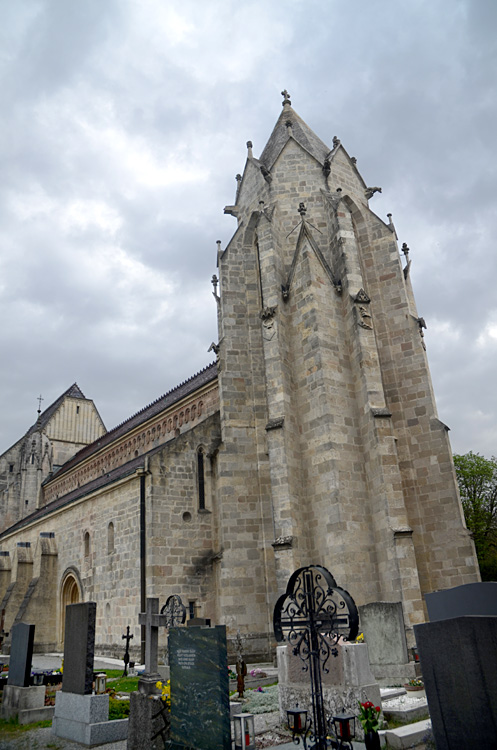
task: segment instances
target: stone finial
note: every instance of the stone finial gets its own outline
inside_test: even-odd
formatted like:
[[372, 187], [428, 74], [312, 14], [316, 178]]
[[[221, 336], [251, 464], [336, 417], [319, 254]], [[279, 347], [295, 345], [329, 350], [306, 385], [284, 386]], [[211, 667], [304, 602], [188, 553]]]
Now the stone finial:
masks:
[[241, 174], [237, 174], [235, 178], [237, 182], [241, 182], [242, 178], [242, 175]]
[[351, 159], [352, 164], [356, 165], [357, 163], [357, 158], [354, 156], [352, 156]]
[[338, 147], [341, 143], [340, 139], [336, 136], [334, 136], [332, 141], [334, 149]]
[[290, 95], [289, 94], [287, 90], [286, 89], [282, 91], [281, 94], [284, 98], [282, 105], [283, 107], [286, 105], [291, 105]]
[[402, 245], [401, 251], [402, 251], [406, 258], [407, 261], [408, 257], [410, 250], [406, 243], [404, 242]]
[[253, 153], [252, 151], [253, 145], [252, 141], [248, 140], [246, 144], [248, 151], [248, 157], [252, 158], [253, 157]]
[[298, 212], [303, 220], [307, 211], [304, 202], [300, 202], [299, 205]]

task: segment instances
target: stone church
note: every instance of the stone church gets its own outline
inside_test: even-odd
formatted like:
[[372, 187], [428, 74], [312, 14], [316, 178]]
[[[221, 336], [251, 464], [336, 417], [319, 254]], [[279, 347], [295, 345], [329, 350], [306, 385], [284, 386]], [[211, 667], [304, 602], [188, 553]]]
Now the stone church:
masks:
[[189, 614], [227, 625], [229, 639], [240, 630], [251, 658], [268, 657], [274, 646], [272, 619], [274, 605], [295, 568], [310, 564], [325, 565], [359, 605], [378, 601], [401, 602], [408, 643], [412, 645], [412, 626], [425, 620], [424, 593], [480, 580], [473, 544], [463, 519], [446, 426], [438, 419], [422, 333], [424, 324], [415, 307], [406, 246], [402, 259], [391, 217], [385, 222], [368, 207], [376, 188], [368, 187], [338, 137], [327, 147], [293, 109], [285, 91], [282, 112], [259, 158], [254, 157], [250, 141], [243, 175], [238, 175], [235, 201], [223, 210], [236, 219], [237, 227], [226, 249], [218, 243], [217, 273], [213, 280], [218, 319], [217, 361], [107, 432], [93, 402], [74, 384], [47, 409], [17, 443], [0, 456], [0, 609], [5, 611], [4, 629], [7, 633], [16, 621], [36, 622], [36, 649], [57, 650], [63, 645], [65, 604], [90, 600], [97, 602], [97, 651], [121, 656], [122, 635], [130, 624], [135, 648], [141, 643], [138, 617], [147, 596], [158, 596], [162, 607], [170, 593], [180, 594]]

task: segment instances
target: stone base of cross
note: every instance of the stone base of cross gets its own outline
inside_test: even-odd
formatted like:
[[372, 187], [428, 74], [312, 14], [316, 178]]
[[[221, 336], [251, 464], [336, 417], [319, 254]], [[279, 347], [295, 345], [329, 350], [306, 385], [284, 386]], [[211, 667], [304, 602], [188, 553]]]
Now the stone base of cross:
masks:
[[139, 613], [139, 624], [144, 625], [146, 630], [145, 639], [145, 671], [140, 677], [138, 683], [138, 690], [147, 695], [159, 694], [160, 690], [156, 686], [157, 681], [161, 680], [158, 670], [158, 628], [167, 626], [167, 616], [164, 614], [159, 614], [159, 598], [147, 598], [146, 609], [146, 613]]

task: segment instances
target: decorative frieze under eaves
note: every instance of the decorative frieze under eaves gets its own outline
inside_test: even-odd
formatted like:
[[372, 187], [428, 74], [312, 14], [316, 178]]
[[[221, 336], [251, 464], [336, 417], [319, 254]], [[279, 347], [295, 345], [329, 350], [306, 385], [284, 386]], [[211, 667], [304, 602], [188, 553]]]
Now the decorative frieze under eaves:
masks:
[[217, 409], [212, 407], [212, 401], [218, 402], [218, 388], [217, 383], [195, 394], [152, 418], [148, 421], [127, 433], [62, 476], [46, 484], [44, 488], [44, 505], [90, 482], [113, 469], [125, 464], [131, 459], [147, 452], [153, 448], [166, 443], [198, 424], [213, 413]]

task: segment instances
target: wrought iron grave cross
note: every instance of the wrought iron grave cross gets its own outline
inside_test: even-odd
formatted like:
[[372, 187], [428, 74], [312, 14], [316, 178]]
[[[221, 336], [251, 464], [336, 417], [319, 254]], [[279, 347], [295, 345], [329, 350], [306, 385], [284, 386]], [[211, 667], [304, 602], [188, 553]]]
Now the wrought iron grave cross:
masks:
[[130, 627], [128, 624], [126, 632], [127, 633], [122, 635], [122, 639], [126, 639], [126, 644], [125, 651], [123, 659], [124, 663], [124, 667], [123, 676], [127, 676], [127, 670], [128, 664], [130, 660], [129, 655], [129, 643], [131, 639], [133, 639], [134, 635], [130, 633]]
[[186, 620], [186, 608], [182, 601], [181, 596], [174, 594], [169, 596], [161, 610], [161, 615], [164, 615], [166, 619], [165, 624], [167, 628], [180, 626], [184, 624]]
[[313, 714], [312, 735], [315, 743], [313, 747], [317, 750], [327, 750], [327, 722], [324, 709], [321, 672], [329, 673], [328, 662], [331, 655], [338, 656], [337, 644], [341, 640], [353, 640], [357, 637], [359, 620], [357, 608], [351, 596], [345, 590], [338, 587], [332, 574], [323, 566], [306, 566], [295, 571], [288, 581], [286, 592], [277, 601], [274, 612], [274, 631], [277, 642], [287, 640], [295, 655], [299, 656], [303, 663], [303, 671], [310, 671], [312, 710]]

